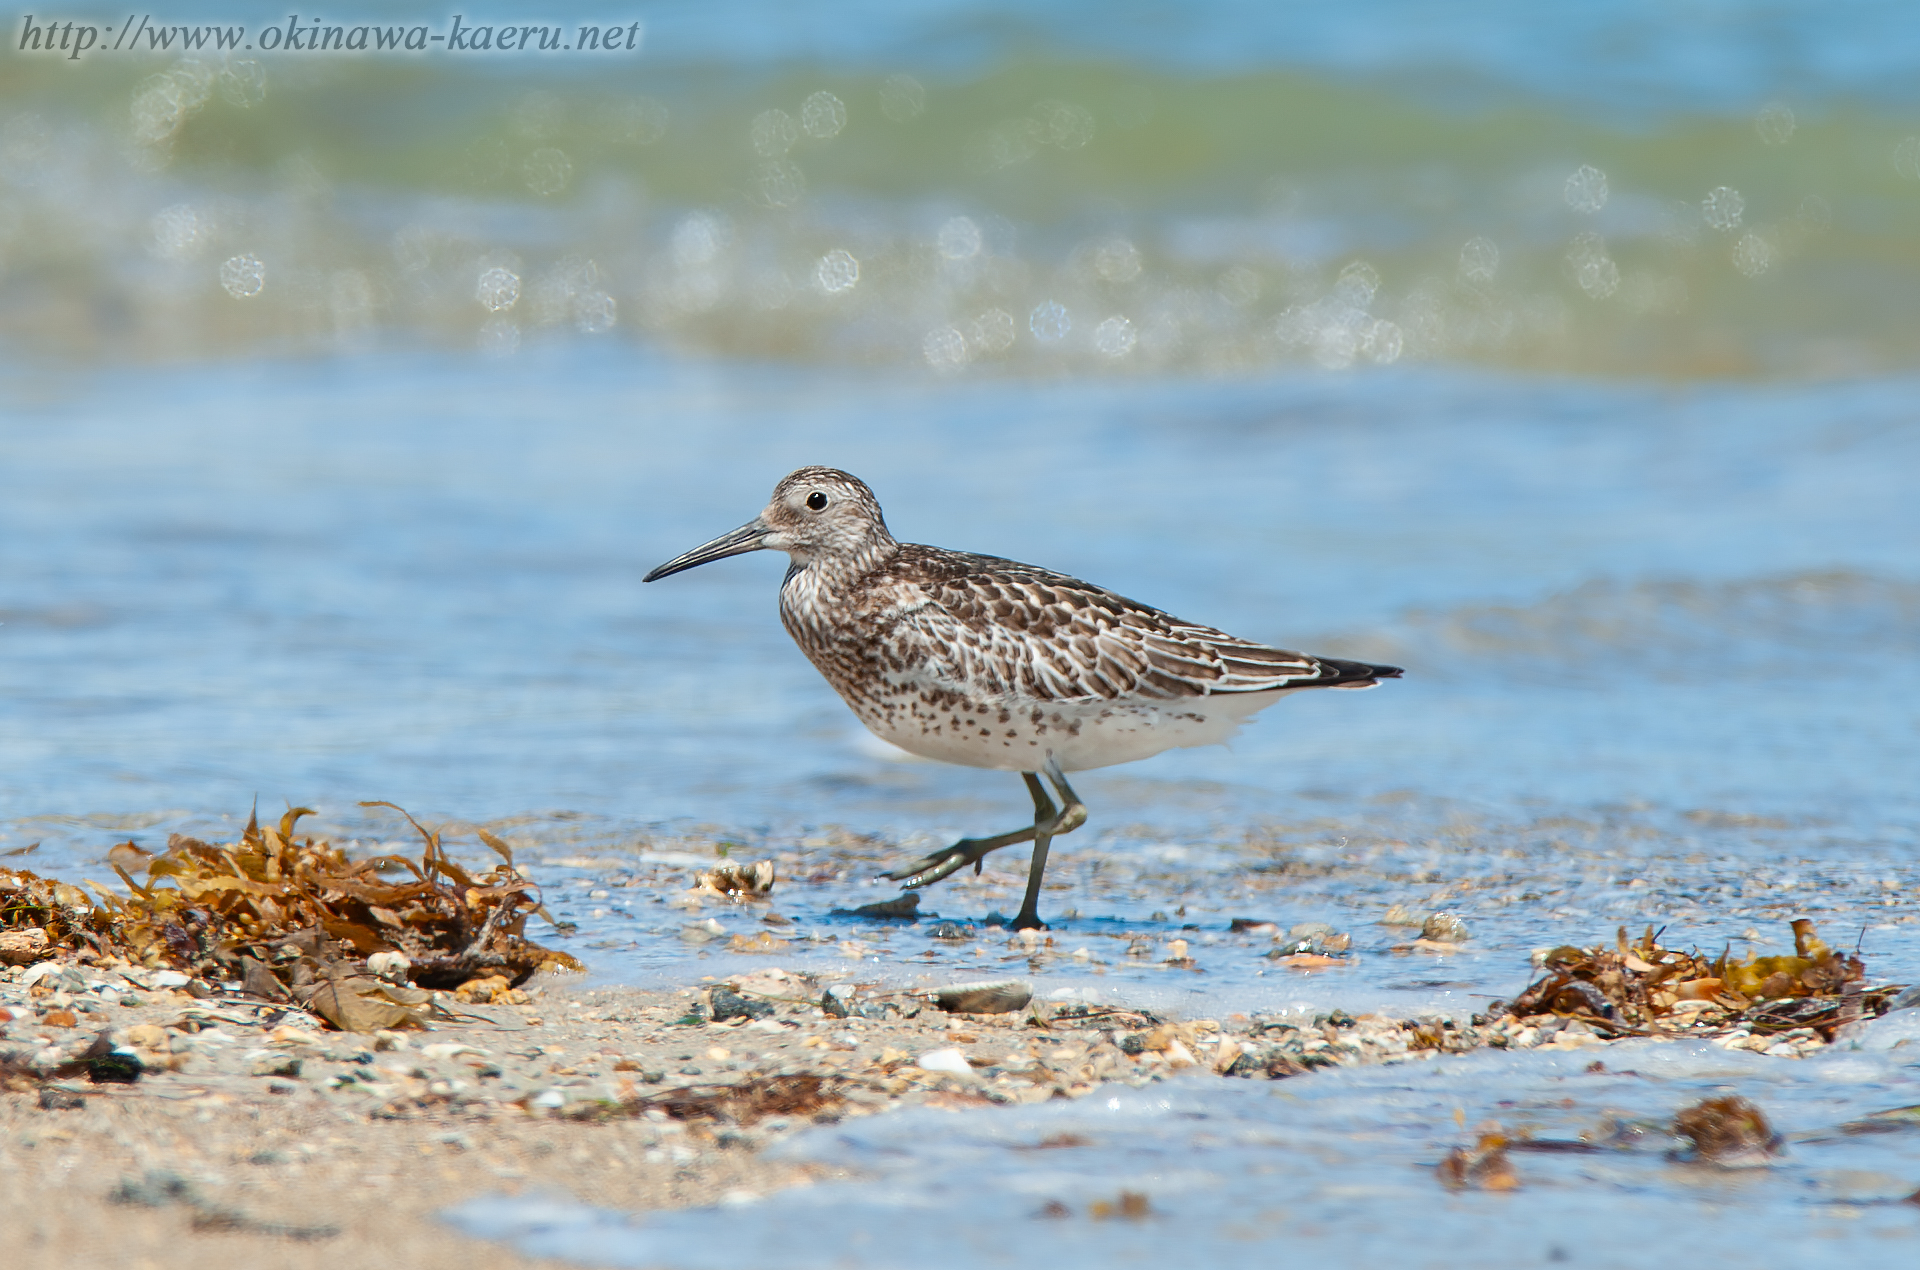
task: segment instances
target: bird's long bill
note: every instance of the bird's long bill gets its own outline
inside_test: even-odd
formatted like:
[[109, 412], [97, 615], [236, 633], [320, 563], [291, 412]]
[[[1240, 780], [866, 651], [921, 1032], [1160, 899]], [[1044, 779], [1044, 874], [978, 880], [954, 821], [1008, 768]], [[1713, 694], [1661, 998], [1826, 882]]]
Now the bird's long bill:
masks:
[[757, 518], [751, 522], [688, 551], [659, 566], [646, 575], [643, 581], [650, 582], [720, 559], [763, 549], [763, 537], [770, 531], [763, 519]]

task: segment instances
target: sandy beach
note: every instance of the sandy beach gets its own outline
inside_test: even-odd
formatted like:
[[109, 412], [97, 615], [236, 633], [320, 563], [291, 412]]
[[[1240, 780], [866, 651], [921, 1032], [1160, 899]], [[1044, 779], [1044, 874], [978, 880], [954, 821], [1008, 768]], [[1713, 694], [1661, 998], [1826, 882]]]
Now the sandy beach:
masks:
[[[360, 1034], [333, 1031], [308, 1012], [241, 996], [208, 996], [204, 984], [135, 967], [48, 961], [5, 971], [0, 1004], [9, 1016], [0, 1048], [11, 1092], [0, 1097], [0, 1166], [9, 1180], [0, 1215], [21, 1267], [183, 1267], [259, 1261], [287, 1267], [400, 1263], [425, 1267], [549, 1265], [449, 1228], [444, 1216], [469, 1201], [534, 1195], [632, 1214], [751, 1203], [775, 1192], [855, 1176], [859, 1171], [781, 1157], [767, 1148], [808, 1127], [919, 1107], [960, 1111], [1080, 1099], [1099, 1090], [1180, 1082], [1311, 1080], [1318, 1069], [1421, 1062], [1491, 1048], [1579, 1054], [1594, 1072], [1607, 1068], [1608, 1032], [1571, 1017], [1454, 1019], [1332, 1015], [1162, 1019], [1146, 1011], [1031, 1001], [1031, 982], [1001, 979], [945, 1000], [995, 1013], [947, 1012], [931, 994], [769, 968], [663, 991], [580, 987], [580, 976], [547, 974], [483, 1007], [440, 993], [430, 1027]], [[1711, 1043], [1790, 1061], [1828, 1048], [1815, 1030], [1714, 1028]], [[1086, 1142], [1058, 1134], [1032, 1148], [1069, 1150]], [[1011, 951], [1032, 950], [1041, 936], [1003, 935]], [[1695, 1014], [1682, 1013], [1672, 1030], [1683, 1038]]]

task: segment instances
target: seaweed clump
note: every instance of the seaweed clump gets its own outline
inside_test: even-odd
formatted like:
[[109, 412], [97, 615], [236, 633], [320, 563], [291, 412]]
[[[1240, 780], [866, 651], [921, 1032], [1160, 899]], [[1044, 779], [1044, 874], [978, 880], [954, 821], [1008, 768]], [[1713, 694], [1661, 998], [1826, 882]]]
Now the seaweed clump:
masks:
[[1793, 920], [1794, 954], [1734, 959], [1729, 948], [1711, 960], [1697, 950], [1683, 951], [1661, 947], [1651, 926], [1639, 941], [1630, 944], [1623, 926], [1613, 948], [1560, 946], [1545, 953], [1541, 963], [1545, 973], [1514, 1000], [1507, 1012], [1520, 1019], [1550, 1016], [1577, 1018], [1604, 1035], [1650, 1035], [1685, 1029], [1697, 1032], [1729, 1031], [1737, 1027], [1762, 1035], [1807, 1027], [1829, 1041], [1840, 1026], [1883, 1013], [1899, 985], [1865, 988], [1865, 965], [1860, 956], [1837, 952], [1818, 937], [1810, 919]]
[[501, 859], [485, 872], [470, 871], [449, 857], [438, 829], [428, 829], [395, 804], [376, 802], [403, 814], [423, 840], [419, 858], [392, 853], [352, 860], [340, 846], [295, 832], [308, 808], [292, 808], [273, 826], [251, 817], [240, 841], [221, 845], [174, 834], [164, 854], [149, 854], [128, 841], [111, 849], [108, 860], [129, 891], [123, 897], [91, 883], [94, 894], [22, 871], [0, 869], [0, 929], [43, 931], [46, 954], [118, 958], [153, 969], [173, 969], [216, 983], [237, 980], [248, 995], [299, 1003], [349, 1031], [418, 1024], [436, 989], [454, 989], [473, 979], [502, 979], [517, 985], [541, 969], [584, 969], [570, 954], [541, 946], [524, 935], [529, 916], [546, 915], [537, 886], [516, 867], [510, 845], [482, 828], [475, 832]]

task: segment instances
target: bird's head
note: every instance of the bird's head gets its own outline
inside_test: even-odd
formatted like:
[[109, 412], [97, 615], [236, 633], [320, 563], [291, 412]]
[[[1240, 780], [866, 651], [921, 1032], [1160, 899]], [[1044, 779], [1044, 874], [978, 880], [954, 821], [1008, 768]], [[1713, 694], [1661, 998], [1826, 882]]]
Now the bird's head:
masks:
[[771, 548], [787, 552], [798, 566], [806, 566], [823, 557], [854, 557], [874, 547], [893, 544], [878, 503], [870, 489], [855, 476], [834, 468], [811, 466], [798, 469], [779, 481], [765, 510], [753, 521], [670, 560], [649, 573], [644, 580], [650, 582], [721, 558]]

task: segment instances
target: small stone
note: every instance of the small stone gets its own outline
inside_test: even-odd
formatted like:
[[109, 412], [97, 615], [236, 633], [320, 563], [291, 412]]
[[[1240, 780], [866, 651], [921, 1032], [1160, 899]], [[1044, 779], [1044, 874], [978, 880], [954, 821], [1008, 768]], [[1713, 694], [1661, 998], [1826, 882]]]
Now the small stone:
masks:
[[1782, 1141], [1758, 1106], [1746, 1099], [1735, 1095], [1701, 1101], [1677, 1113], [1673, 1123], [1673, 1133], [1693, 1143], [1694, 1158], [1730, 1167], [1764, 1165], [1777, 1153]]
[[1500, 1192], [1517, 1189], [1521, 1183], [1505, 1149], [1505, 1139], [1497, 1134], [1484, 1136], [1474, 1148], [1455, 1148], [1437, 1165], [1436, 1174], [1441, 1184], [1451, 1190], [1476, 1189]]
[[52, 954], [49, 939], [44, 929], [32, 926], [14, 930], [0, 931], [0, 964], [11, 965], [22, 965], [38, 961]]
[[916, 919], [921, 897], [919, 891], [908, 891], [893, 899], [860, 906], [850, 910], [832, 910], [837, 914], [886, 919]]
[[944, 1048], [922, 1054], [915, 1064], [925, 1071], [963, 1075], [971, 1075], [973, 1070], [962, 1051], [957, 1048]]
[[947, 1013], [993, 1014], [1008, 1013], [1022, 1009], [1030, 1003], [1033, 993], [1033, 984], [1026, 980], [1004, 980], [954, 985], [938, 990], [931, 995], [934, 1003]]
[[715, 1023], [737, 1018], [755, 1020], [769, 1018], [777, 1012], [772, 1003], [748, 998], [723, 985], [716, 985], [710, 992], [710, 1017]]
[[367, 960], [367, 970], [373, 976], [398, 985], [406, 985], [410, 976], [411, 960], [404, 954], [397, 951], [385, 951], [372, 954]]
[[254, 1060], [251, 1069], [251, 1076], [297, 1077], [301, 1076], [302, 1064], [300, 1058], [284, 1055], [270, 1055]]
[[529, 1100], [528, 1106], [533, 1109], [543, 1111], [557, 1110], [566, 1104], [566, 1096], [564, 1092], [558, 1089], [546, 1089]]
[[1463, 920], [1456, 915], [1445, 911], [1430, 914], [1421, 925], [1421, 939], [1445, 943], [1464, 943], [1470, 938], [1467, 926]]
[[167, 1050], [167, 1030], [154, 1022], [139, 1022], [127, 1030], [127, 1043], [162, 1054]]

